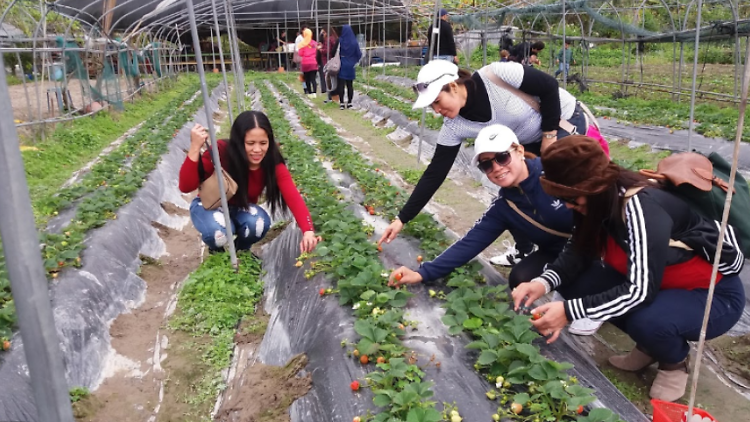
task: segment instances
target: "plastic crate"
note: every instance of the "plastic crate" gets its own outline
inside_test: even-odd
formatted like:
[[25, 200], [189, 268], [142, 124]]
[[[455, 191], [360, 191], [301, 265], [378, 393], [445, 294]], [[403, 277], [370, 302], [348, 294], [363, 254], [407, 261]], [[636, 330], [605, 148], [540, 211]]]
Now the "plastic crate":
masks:
[[[660, 400], [652, 399], [651, 402], [653, 406], [653, 422], [683, 422], [685, 414], [688, 410], [688, 406], [676, 403], [662, 401]], [[693, 407], [693, 413], [701, 416], [711, 418], [712, 421], [717, 422], [715, 418], [707, 412], [701, 409]]]

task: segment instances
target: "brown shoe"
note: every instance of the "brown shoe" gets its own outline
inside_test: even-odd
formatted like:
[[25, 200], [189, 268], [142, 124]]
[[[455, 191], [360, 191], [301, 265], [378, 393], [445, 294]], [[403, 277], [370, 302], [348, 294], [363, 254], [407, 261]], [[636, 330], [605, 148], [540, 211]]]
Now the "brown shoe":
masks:
[[625, 355], [612, 356], [608, 360], [611, 365], [621, 370], [632, 372], [639, 371], [647, 367], [656, 361], [637, 346], [632, 351]]
[[650, 389], [650, 398], [671, 402], [678, 400], [685, 394], [689, 375], [687, 365], [687, 359], [679, 364], [667, 365], [661, 364], [656, 377]]

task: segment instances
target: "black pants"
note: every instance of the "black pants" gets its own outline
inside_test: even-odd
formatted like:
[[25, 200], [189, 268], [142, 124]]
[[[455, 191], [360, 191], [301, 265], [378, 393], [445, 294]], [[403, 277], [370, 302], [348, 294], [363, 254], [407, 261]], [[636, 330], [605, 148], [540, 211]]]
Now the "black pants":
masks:
[[[632, 309], [624, 315], [608, 320], [626, 333], [639, 345], [660, 363], [674, 364], [680, 362], [686, 358], [690, 350], [689, 341], [697, 341], [699, 337], [703, 314], [707, 299], [707, 289], [670, 289], [658, 291], [652, 301]], [[745, 294], [739, 275], [726, 276], [717, 284], [707, 332], [707, 339], [715, 338], [725, 333], [735, 325], [742, 315], [745, 304]], [[626, 277], [600, 261], [596, 261], [575, 280], [556, 290], [566, 299], [575, 299], [602, 293], [618, 285], [629, 282]], [[529, 281], [543, 272], [544, 266], [555, 259], [551, 254], [538, 251], [528, 256], [513, 268], [509, 278], [509, 284], [512, 288], [523, 282]]]
[[346, 86], [347, 91], [348, 95], [348, 104], [352, 103], [354, 93], [353, 88], [353, 80], [346, 80], [338, 79], [338, 93], [340, 100], [341, 104], [344, 104], [344, 87]]
[[321, 93], [326, 93], [327, 91], [327, 86], [325, 80], [325, 74], [323, 70], [323, 66], [319, 66], [318, 71], [319, 76], [321, 84]]
[[317, 70], [312, 70], [314, 71], [304, 72], [304, 77], [306, 85], [306, 93], [311, 94], [317, 92]]

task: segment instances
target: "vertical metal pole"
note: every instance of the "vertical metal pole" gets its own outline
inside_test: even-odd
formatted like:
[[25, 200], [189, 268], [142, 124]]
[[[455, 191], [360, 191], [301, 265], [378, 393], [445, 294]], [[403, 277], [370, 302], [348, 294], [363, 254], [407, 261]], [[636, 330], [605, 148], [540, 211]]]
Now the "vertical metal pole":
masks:
[[230, 50], [230, 57], [232, 57], [232, 69], [234, 77], [234, 83], [235, 95], [237, 103], [238, 111], [243, 109], [241, 102], [241, 94], [244, 90], [240, 84], [240, 78], [241, 58], [238, 49], [235, 48], [234, 38], [236, 34], [233, 29], [233, 21], [231, 11], [231, 4], [230, 0], [225, 0], [224, 4], [225, 8], [225, 16], [227, 29], [228, 43]]
[[383, 12], [382, 30], [383, 38], [383, 53], [382, 57], [383, 63], [382, 75], [385, 76], [385, 66], [386, 60], [385, 62], [386, 46], [386, 35], [385, 20], [386, 12], [385, 3], [382, 3], [381, 5]]
[[212, 69], [216, 70], [216, 65], [215, 48], [213, 28], [210, 28], [210, 35], [212, 51]]
[[[706, 332], [711, 309], [722, 248], [722, 240], [726, 234], [726, 229], [734, 189], [728, 189], [720, 226], [719, 240], [714, 259], [709, 288], [707, 302], [704, 312], [703, 320], [699, 338], [695, 363], [692, 373], [692, 380], [688, 408], [688, 421], [691, 418], [696, 396], [698, 382], [701, 364], [706, 337]], [[748, 87], [750, 84], [750, 67], [746, 59], [745, 64], [741, 96], [741, 100], [739, 106], [739, 117], [733, 152], [733, 160], [728, 185], [733, 187], [737, 170], [741, 141], [743, 133], [745, 117], [748, 99]], [[746, 50], [746, 58], [750, 53], [750, 44], [748, 44]]]
[[224, 83], [226, 91], [227, 106], [230, 122], [233, 122], [234, 120], [231, 103], [231, 97], [229, 92], [229, 88], [225, 64], [221, 39], [220, 34], [220, 30], [218, 22], [218, 15], [215, 0], [211, 0], [211, 4], [213, 17], [214, 21], [214, 26], [218, 39], [219, 52], [221, 68]]
[[227, 198], [226, 198], [223, 175], [213, 121], [212, 113], [209, 108], [209, 103], [210, 99], [205, 77], [198, 33], [193, 3], [193, 0], [186, 0], [186, 7], [188, 11], [188, 16], [190, 24], [198, 71], [204, 103], [204, 110], [206, 115], [209, 134], [215, 171], [218, 177], [222, 208], [226, 225], [226, 229], [231, 263], [235, 270], [239, 268], [235, 249], [233, 239], [232, 227]]
[[563, 69], [563, 89], [567, 89], [567, 70], [566, 72], [567, 67], [565, 61], [567, 58], [567, 53], [565, 48], [566, 36], [566, 19], [565, 21], [566, 13], [566, 1], [562, 0], [562, 20], [563, 30], [562, 51], [563, 51], [561, 64]]
[[[21, 70], [21, 78], [24, 90], [27, 105], [28, 113], [28, 119], [33, 119], [31, 104], [27, 86], [25, 72], [24, 74], [21, 58], [19, 52], [16, 52], [16, 57], [18, 65]], [[33, 62], [33, 55], [32, 60]]]
[[[38, 240], [23, 162], [20, 152], [17, 132], [13, 120], [13, 113], [5, 73], [0, 71], [0, 180], [7, 181], [0, 184], [0, 231], [4, 247], [5, 260], [10, 281], [33, 392], [38, 420], [48, 422], [74, 422], [63, 361], [49, 297], [49, 288], [40, 254]], [[5, 67], [0, 55], [0, 69]]]
[[233, 6], [231, 0], [227, 0], [229, 7], [228, 11], [230, 19], [233, 36], [233, 44], [238, 60], [237, 73], [239, 77], [239, 83], [240, 91], [238, 91], [239, 98], [241, 105], [239, 103], [238, 106], [239, 110], [246, 110], [245, 97], [246, 91], [244, 81], [244, 71], [241, 53], [239, 49], [239, 41]]
[[[441, 0], [436, 0], [434, 14], [434, 24], [431, 28], [431, 33], [429, 34], [431, 38], [431, 42], [429, 44], [430, 48], [428, 50], [427, 54], [428, 58], [428, 62], [432, 60], [435, 41], [437, 34], [435, 31], [438, 27], [439, 22], [440, 18], [439, 14], [441, 6]], [[417, 163], [419, 164], [421, 161], [421, 154], [424, 131], [426, 115], [426, 108], [423, 108], [421, 117], [420, 126], [420, 132], [418, 148], [417, 155]], [[439, 48], [439, 44], [437, 47]]]
[[[488, 8], [489, 2], [486, 2], [484, 6], [484, 22], [482, 30], [481, 39], [483, 52], [483, 56], [482, 67], [487, 66], [487, 54], [488, 40], [487, 36], [488, 18]], [[502, 22], [500, 22], [500, 26], [502, 27]], [[499, 50], [498, 54], [501, 52]], [[502, 28], [501, 33], [502, 35]]]
[[[279, 25], [277, 21], [276, 26], [276, 34], [277, 48], [280, 47], [282, 52], [284, 51], [285, 46], [281, 44], [280, 39]], [[281, 66], [281, 54], [280, 52], [277, 56], [278, 60], [278, 68], [282, 67]]]
[[702, 0], [698, 0], [697, 3], [696, 31], [695, 35], [693, 68], [692, 77], [692, 82], [689, 123], [687, 144], [688, 142], [688, 151], [692, 151], [692, 135], [694, 128], [693, 118], [694, 119], [695, 106], [697, 74], [697, 70], [699, 55], [699, 51], [700, 29], [702, 13]]

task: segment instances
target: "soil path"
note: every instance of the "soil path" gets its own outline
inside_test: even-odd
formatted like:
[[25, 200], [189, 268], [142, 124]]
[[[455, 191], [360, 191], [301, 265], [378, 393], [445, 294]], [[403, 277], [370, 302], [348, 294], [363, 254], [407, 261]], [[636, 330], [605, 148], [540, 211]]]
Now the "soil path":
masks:
[[[155, 228], [166, 245], [167, 254], [156, 261], [146, 259], [140, 275], [147, 284], [145, 300], [138, 308], [117, 318], [113, 323], [110, 330], [113, 352], [108, 361], [105, 370], [105, 379], [90, 400], [84, 401], [77, 409], [78, 421], [117, 422], [136, 422], [146, 421], [157, 414], [161, 405], [160, 396], [163, 392], [163, 382], [170, 375], [163, 370], [161, 365], [170, 352], [171, 344], [169, 334], [164, 325], [177, 294], [180, 284], [201, 262], [202, 244], [198, 233], [190, 223], [181, 230], [176, 230], [154, 223]], [[188, 212], [170, 204], [163, 204], [164, 209], [174, 214], [186, 216]]]

